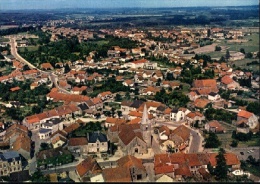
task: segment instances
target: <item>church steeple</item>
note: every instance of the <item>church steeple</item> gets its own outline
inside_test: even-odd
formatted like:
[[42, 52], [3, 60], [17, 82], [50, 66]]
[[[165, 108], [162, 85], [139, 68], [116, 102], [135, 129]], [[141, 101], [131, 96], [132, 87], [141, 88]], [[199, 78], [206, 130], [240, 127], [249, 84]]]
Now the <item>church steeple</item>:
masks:
[[147, 144], [148, 147], [151, 147], [151, 124], [149, 119], [148, 116], [147, 108], [146, 103], [144, 106], [142, 118], [140, 127], [142, 132], [142, 135], [144, 140]]
[[146, 103], [144, 106], [143, 113], [142, 117], [141, 124], [146, 125], [144, 124], [149, 124], [149, 121], [147, 109]]

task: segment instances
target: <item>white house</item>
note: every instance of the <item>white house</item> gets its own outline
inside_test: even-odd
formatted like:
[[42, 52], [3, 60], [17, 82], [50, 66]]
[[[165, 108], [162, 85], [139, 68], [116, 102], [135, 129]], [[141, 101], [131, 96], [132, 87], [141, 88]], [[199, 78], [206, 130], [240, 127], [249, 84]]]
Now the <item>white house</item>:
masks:
[[212, 92], [208, 94], [208, 100], [213, 101], [219, 100], [221, 98], [219, 94], [217, 93]]
[[170, 114], [170, 120], [177, 122], [181, 121], [182, 120], [186, 119], [186, 115], [190, 112], [191, 112], [191, 111], [185, 108], [181, 108], [177, 109], [176, 108], [172, 110]]

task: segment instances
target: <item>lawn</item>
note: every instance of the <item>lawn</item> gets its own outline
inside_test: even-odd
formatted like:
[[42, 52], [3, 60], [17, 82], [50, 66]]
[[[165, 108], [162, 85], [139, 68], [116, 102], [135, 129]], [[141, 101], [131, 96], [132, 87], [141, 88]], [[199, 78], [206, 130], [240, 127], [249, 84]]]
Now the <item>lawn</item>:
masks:
[[30, 46], [26, 47], [21, 47], [18, 49], [20, 53], [21, 52], [25, 52], [25, 48], [27, 48], [29, 52], [37, 51], [39, 47], [40, 46]]
[[255, 64], [257, 65], [250, 65], [248, 66], [245, 64], [250, 63], [253, 61], [257, 61], [259, 59], [252, 59], [244, 58], [246, 59], [234, 61], [230, 62], [229, 60], [229, 65], [230, 63], [232, 67], [234, 63], [236, 67], [239, 67], [243, 69], [248, 69], [254, 71], [258, 71], [259, 69], [259, 65]]
[[185, 94], [189, 93], [190, 85], [186, 83], [181, 83], [183, 86], [182, 92]]
[[9, 42], [9, 39], [8, 38], [0, 37], [0, 42]]
[[230, 148], [230, 145], [233, 139], [231, 137], [232, 134], [230, 133], [224, 133], [222, 134], [217, 134], [218, 137], [222, 144], [221, 143], [221, 147], [228, 148]]
[[251, 139], [251, 140], [243, 142], [239, 141], [238, 147], [249, 147], [260, 146], [260, 141], [259, 137], [255, 137]]
[[225, 46], [229, 47], [229, 51], [240, 51], [240, 48], [244, 48], [245, 50], [245, 52], [254, 52], [259, 51], [259, 35], [258, 33], [254, 33], [251, 35], [246, 36], [242, 39], [247, 39], [248, 41], [249, 42], [239, 43], [229, 43], [225, 40], [220, 43], [219, 45], [221, 46]]

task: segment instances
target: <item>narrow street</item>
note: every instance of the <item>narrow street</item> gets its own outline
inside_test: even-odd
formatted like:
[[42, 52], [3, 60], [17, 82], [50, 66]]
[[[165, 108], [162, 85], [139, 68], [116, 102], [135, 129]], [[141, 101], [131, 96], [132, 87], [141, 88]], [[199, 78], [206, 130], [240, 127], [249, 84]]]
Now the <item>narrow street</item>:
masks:
[[15, 39], [10, 37], [11, 53], [15, 58], [26, 65], [28, 65], [30, 69], [35, 69], [44, 74], [45, 74], [49, 75], [49, 77], [52, 82], [55, 86], [57, 88], [62, 92], [66, 94], [71, 94], [70, 92], [62, 88], [57, 84], [58, 76], [54, 74], [50, 71], [49, 72], [45, 71], [43, 71], [39, 69], [35, 66], [26, 60], [18, 54], [17, 50], [16, 46], [17, 48], [17, 43]]

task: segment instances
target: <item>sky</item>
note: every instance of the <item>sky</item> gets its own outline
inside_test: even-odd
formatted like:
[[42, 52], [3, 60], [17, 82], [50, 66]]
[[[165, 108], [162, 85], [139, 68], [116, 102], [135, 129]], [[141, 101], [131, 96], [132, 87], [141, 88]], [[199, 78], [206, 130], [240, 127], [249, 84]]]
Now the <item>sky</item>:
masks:
[[167, 7], [187, 7], [192, 6], [190, 7], [203, 6], [234, 6], [255, 5], [259, 5], [259, 0], [0, 0], [0, 10], [9, 10], [32, 9], [47, 9], [70, 8], [112, 8], [135, 7], [146, 8]]

